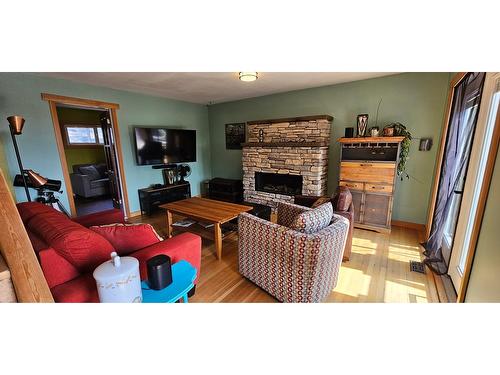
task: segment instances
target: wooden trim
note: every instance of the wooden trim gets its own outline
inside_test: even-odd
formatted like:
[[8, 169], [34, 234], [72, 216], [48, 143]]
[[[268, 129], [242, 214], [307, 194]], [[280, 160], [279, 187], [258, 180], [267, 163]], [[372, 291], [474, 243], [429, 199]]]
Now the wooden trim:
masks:
[[123, 157], [121, 141], [118, 122], [117, 114], [116, 112], [117, 108], [110, 108], [111, 120], [113, 129], [113, 133], [115, 144], [115, 148], [117, 156], [118, 161], [118, 165], [120, 176], [120, 182], [123, 194], [122, 199], [123, 204], [125, 211], [125, 217], [130, 217], [129, 201], [126, 183], [125, 175], [125, 171], [123, 163]]
[[130, 212], [128, 216], [126, 217], [128, 218], [132, 218], [137, 217], [142, 215], [141, 211], [139, 210], [131, 212]]
[[477, 208], [473, 222], [471, 237], [467, 251], [467, 257], [463, 276], [457, 294], [457, 302], [464, 302], [469, 280], [477, 244], [479, 237], [486, 204], [490, 188], [491, 181], [495, 166], [500, 139], [500, 106], [497, 110], [497, 114], [489, 150], [480, 192]]
[[108, 109], [118, 109], [120, 108], [119, 104], [115, 103], [86, 99], [71, 97], [52, 94], [46, 93], [42, 93], [41, 98], [46, 101], [50, 101], [60, 103], [58, 104], [63, 104], [80, 106], [97, 108]]
[[65, 181], [66, 191], [70, 208], [70, 212], [73, 217], [77, 216], [76, 208], [73, 195], [73, 191], [66, 158], [65, 151], [64, 143], [61, 132], [61, 128], [59, 123], [57, 111], [56, 102], [52, 101], [49, 101], [49, 106], [53, 124], [56, 142], [63, 174], [63, 176]]
[[455, 87], [460, 83], [467, 73], [463, 72], [461, 73], [457, 73], [451, 80], [448, 94], [447, 105], [447, 110], [442, 129], [440, 145], [438, 151], [435, 169], [434, 180], [432, 188], [431, 199], [429, 203], [428, 210], [427, 219], [425, 241], [429, 239], [435, 207], [439, 185], [442, 163], [450, 119]]
[[34, 251], [7, 184], [2, 171], [0, 169], [0, 228], [0, 251], [9, 269], [16, 294], [18, 302], [54, 302], [53, 298], [37, 259]]
[[333, 121], [333, 117], [329, 115], [314, 115], [312, 116], [293, 117], [289, 118], [270, 119], [264, 120], [257, 120], [249, 121], [248, 120], [247, 125], [264, 124], [281, 123], [290, 122], [299, 122], [303, 121], [304, 122], [308, 121], [321, 120], [326, 120], [330, 122]]
[[392, 220], [391, 224], [394, 226], [396, 226], [411, 229], [415, 230], [419, 232], [425, 233], [425, 226], [426, 225], [417, 223], [402, 221], [396, 220]]
[[56, 140], [57, 145], [67, 192], [71, 215], [77, 216], [69, 173], [69, 169], [66, 161], [64, 143], [62, 136], [62, 130], [59, 121], [57, 111], [57, 104], [64, 104], [97, 108], [110, 111], [114, 139], [118, 162], [118, 166], [120, 177], [120, 182], [123, 194], [122, 201], [125, 217], [130, 217], [128, 196], [125, 178], [125, 173], [120, 135], [116, 110], [119, 109], [119, 105], [114, 103], [105, 102], [87, 99], [82, 99], [44, 93], [41, 94], [42, 99], [48, 101], [53, 122]]
[[391, 232], [391, 228], [384, 227], [371, 224], [364, 224], [356, 222], [354, 224], [355, 229], [356, 228], [357, 228], [369, 230], [374, 231], [379, 233], [390, 234]]
[[343, 137], [338, 139], [338, 142], [343, 143], [397, 143], [401, 142], [406, 138], [403, 136], [394, 136], [392, 137], [359, 137], [347, 138]]

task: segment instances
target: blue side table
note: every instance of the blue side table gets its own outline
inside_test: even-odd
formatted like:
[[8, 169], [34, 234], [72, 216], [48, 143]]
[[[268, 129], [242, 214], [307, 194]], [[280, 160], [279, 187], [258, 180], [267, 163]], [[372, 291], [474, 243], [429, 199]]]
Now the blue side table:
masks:
[[188, 297], [187, 293], [194, 287], [193, 283], [196, 278], [196, 270], [188, 261], [182, 260], [172, 265], [172, 284], [161, 290], [150, 289], [149, 285], [146, 281], [142, 281], [141, 285], [142, 289], [143, 303], [174, 303], [183, 298], [184, 303], [188, 303]]

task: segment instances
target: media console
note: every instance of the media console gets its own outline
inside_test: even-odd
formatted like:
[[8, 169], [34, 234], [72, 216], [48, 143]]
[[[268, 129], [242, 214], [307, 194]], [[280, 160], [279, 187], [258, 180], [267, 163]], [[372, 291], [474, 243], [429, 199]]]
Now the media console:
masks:
[[191, 194], [190, 183], [186, 181], [184, 182], [179, 182], [169, 185], [162, 185], [158, 187], [153, 187], [143, 188], [138, 190], [141, 214], [149, 215], [157, 209], [159, 205], [184, 199], [190, 198]]

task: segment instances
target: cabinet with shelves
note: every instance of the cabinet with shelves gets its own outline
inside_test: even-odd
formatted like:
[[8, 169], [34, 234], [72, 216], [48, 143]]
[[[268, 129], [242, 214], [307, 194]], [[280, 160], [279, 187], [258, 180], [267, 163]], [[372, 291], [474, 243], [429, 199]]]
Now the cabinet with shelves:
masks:
[[353, 197], [355, 227], [387, 233], [391, 231], [391, 223], [393, 196], [397, 174], [397, 165], [399, 161], [400, 145], [404, 137], [365, 137], [363, 138], [340, 138], [341, 150], [340, 172], [339, 185], [349, 187]]

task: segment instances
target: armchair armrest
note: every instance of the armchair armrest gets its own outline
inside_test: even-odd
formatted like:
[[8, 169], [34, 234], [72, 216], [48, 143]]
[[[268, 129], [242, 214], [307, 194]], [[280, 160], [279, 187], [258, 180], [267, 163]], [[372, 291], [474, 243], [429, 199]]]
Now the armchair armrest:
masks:
[[351, 203], [348, 210], [346, 211], [334, 211], [334, 214], [339, 215], [347, 219], [349, 223], [349, 227], [347, 236], [346, 243], [343, 256], [343, 260], [348, 261], [350, 258], [350, 256], [352, 248], [352, 243], [354, 227], [354, 205]]
[[295, 204], [283, 202], [278, 202], [277, 207], [277, 224], [283, 226], [288, 227], [292, 224], [296, 217], [302, 213], [302, 212], [310, 210], [310, 208]]
[[71, 173], [70, 176], [71, 183], [73, 190], [74, 193], [79, 195], [81, 196], [85, 196], [90, 193], [91, 188], [90, 187], [90, 180], [91, 182], [90, 176], [77, 173]]
[[318, 198], [320, 198], [321, 197], [311, 196], [301, 195], [297, 195], [295, 196], [294, 197], [294, 204], [301, 205], [299, 206], [311, 207]]

